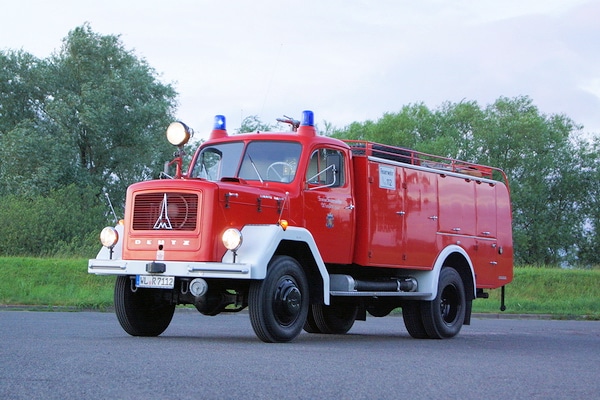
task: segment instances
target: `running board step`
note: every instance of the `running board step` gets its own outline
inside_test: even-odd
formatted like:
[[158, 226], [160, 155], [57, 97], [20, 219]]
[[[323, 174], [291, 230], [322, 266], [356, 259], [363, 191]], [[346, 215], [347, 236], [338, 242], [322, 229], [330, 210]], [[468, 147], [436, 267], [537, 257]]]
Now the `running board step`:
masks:
[[330, 296], [349, 297], [393, 297], [416, 298], [430, 298], [432, 294], [431, 293], [413, 292], [399, 292], [363, 291], [330, 291]]

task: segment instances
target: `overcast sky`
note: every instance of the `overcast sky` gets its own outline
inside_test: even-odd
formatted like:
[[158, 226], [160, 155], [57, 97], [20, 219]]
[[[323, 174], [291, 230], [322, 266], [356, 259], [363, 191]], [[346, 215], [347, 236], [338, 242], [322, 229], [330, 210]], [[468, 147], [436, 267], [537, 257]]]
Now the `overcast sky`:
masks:
[[326, 121], [341, 128], [355, 121], [378, 120], [385, 112], [398, 112], [404, 105], [422, 102], [434, 110], [444, 102], [477, 101], [482, 108], [500, 97], [530, 96], [543, 114], [565, 114], [584, 127], [584, 132], [600, 134], [600, 0], [308, 0], [298, 1], [272, 0], [170, 0], [112, 0], [94, 1], [72, 0], [1, 0], [0, 49], [23, 50], [43, 59], [58, 50], [69, 31], [88, 22], [95, 33], [119, 35], [125, 47], [156, 70], [162, 82], [173, 84], [179, 94], [177, 117], [195, 129], [197, 137], [206, 137], [212, 127], [214, 114], [225, 114], [231, 133], [240, 126], [242, 117], [257, 114], [264, 123], [274, 123], [284, 114], [300, 119], [302, 110], [313, 109], [318, 125]]

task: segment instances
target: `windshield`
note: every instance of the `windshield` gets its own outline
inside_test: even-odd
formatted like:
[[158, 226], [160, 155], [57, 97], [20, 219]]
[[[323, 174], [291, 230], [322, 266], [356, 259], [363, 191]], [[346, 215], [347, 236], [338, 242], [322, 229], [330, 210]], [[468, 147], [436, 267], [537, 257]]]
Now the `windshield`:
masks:
[[272, 141], [253, 141], [248, 144], [242, 158], [244, 143], [240, 142], [227, 143], [207, 147], [202, 150], [193, 169], [192, 177], [206, 179], [212, 181], [217, 181], [224, 177], [238, 177], [242, 179], [249, 180], [284, 182], [291, 182], [295, 176], [301, 151], [301, 144], [292, 142]]
[[204, 148], [200, 154], [192, 172], [192, 177], [206, 179], [210, 181], [217, 181], [224, 177], [235, 177], [236, 170], [239, 164], [239, 160], [244, 146], [243, 142], [234, 142]]

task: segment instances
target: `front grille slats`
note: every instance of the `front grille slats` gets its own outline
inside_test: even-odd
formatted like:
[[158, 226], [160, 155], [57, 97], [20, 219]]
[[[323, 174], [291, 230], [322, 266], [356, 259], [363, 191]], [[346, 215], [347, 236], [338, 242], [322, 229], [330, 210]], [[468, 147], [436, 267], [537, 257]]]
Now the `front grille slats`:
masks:
[[160, 193], [144, 193], [138, 194], [134, 197], [133, 218], [133, 222], [132, 226], [133, 230], [161, 230], [192, 231], [196, 229], [199, 209], [198, 200], [198, 195], [190, 193], [158, 192]]

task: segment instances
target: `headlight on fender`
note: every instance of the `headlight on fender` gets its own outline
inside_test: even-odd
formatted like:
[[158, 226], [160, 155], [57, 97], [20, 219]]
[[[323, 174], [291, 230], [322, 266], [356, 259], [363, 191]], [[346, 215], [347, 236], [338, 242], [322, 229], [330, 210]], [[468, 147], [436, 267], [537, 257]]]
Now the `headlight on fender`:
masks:
[[229, 228], [223, 233], [222, 237], [222, 241], [224, 245], [228, 250], [233, 251], [238, 250], [242, 243], [243, 239], [241, 232], [237, 229], [233, 228]]
[[112, 227], [106, 227], [101, 231], [100, 236], [100, 240], [103, 246], [110, 248], [114, 247], [117, 244], [119, 237], [118, 233], [116, 229]]

